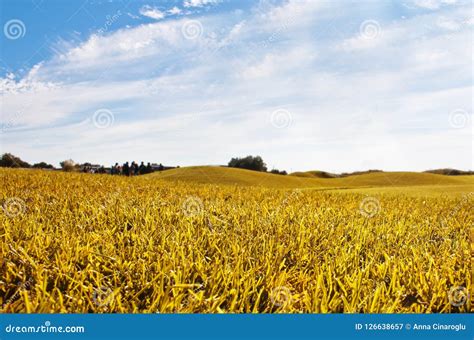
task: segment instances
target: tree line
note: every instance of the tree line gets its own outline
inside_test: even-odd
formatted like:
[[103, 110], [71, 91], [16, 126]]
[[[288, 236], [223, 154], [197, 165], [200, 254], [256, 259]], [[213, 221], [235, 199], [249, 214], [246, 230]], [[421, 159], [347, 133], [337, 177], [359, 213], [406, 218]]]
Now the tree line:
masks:
[[[117, 163], [109, 168], [88, 163], [79, 164], [70, 159], [60, 162], [61, 169], [68, 172], [74, 171], [94, 173], [106, 173], [114, 175], [128, 175], [126, 176], [145, 174], [157, 171], [167, 170], [174, 167], [166, 167], [161, 164], [153, 166], [149, 163], [145, 165], [142, 161], [140, 165], [134, 162], [127, 162], [122, 165]], [[268, 171], [267, 165], [260, 156], [250, 156], [233, 158], [228, 163], [228, 167], [238, 168], [262, 172]], [[0, 159], [0, 167], [23, 168], [56, 169], [53, 165], [43, 162], [36, 163], [32, 165], [16, 156], [9, 153], [4, 153]], [[285, 170], [281, 171], [277, 169], [272, 169], [269, 172], [274, 174], [287, 175]]]
[[[251, 155], [241, 158], [233, 158], [229, 161], [228, 166], [229, 167], [246, 169], [250, 170], [263, 172], [267, 172], [267, 165], [260, 156], [252, 156]], [[271, 169], [270, 173], [283, 175], [287, 175], [287, 172], [285, 170], [281, 171], [277, 169]]]
[[9, 153], [4, 153], [0, 159], [0, 167], [21, 168], [37, 168], [50, 169], [54, 169], [54, 166], [45, 162], [36, 163], [32, 165]]

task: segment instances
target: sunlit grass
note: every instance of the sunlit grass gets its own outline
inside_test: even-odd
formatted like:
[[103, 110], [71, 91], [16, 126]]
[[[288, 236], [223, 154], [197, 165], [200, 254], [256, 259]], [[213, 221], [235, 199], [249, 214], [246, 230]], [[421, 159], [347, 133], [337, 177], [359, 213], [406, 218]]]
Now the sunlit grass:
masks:
[[0, 170], [3, 185], [0, 194], [3, 209], [0, 213], [0, 251], [1, 265], [0, 300], [3, 312], [119, 312], [146, 313], [201, 312], [205, 313], [334, 312], [467, 312], [471, 306], [470, 300], [458, 306], [451, 304], [447, 294], [453, 286], [471, 289], [470, 262], [470, 229], [473, 225], [472, 196], [466, 187], [454, 195], [422, 195], [430, 186], [409, 189], [421, 193], [420, 197], [405, 194], [402, 190], [372, 189], [368, 192], [301, 190], [229, 185], [197, 184], [190, 181], [161, 181], [160, 175], [131, 178], [42, 171]]

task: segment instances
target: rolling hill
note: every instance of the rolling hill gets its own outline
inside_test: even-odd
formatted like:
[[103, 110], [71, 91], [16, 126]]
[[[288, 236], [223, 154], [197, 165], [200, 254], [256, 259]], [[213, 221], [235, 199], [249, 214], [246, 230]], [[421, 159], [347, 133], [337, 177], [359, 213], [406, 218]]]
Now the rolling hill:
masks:
[[169, 181], [177, 181], [210, 184], [222, 184], [233, 185], [256, 186], [278, 188], [310, 188], [333, 189], [387, 187], [420, 186], [418, 185], [431, 186], [446, 185], [444, 186], [474, 185], [474, 180], [472, 176], [458, 176], [454, 177], [428, 173], [404, 172], [376, 172], [337, 178], [322, 178], [309, 175], [304, 177], [279, 175], [259, 172], [242, 169], [213, 166], [193, 166], [191, 167], [184, 167], [151, 174], [146, 176], [150, 178], [157, 178]]
[[[290, 174], [292, 176], [302, 177], [313, 178], [336, 178], [347, 177], [357, 175], [367, 174], [377, 172], [384, 172], [381, 170], [374, 170], [360, 171], [349, 173], [340, 173], [342, 174], [331, 173], [324, 171], [316, 170], [312, 170], [314, 171], [299, 172], [295, 172]], [[441, 174], [445, 174], [443, 173], [438, 173]]]

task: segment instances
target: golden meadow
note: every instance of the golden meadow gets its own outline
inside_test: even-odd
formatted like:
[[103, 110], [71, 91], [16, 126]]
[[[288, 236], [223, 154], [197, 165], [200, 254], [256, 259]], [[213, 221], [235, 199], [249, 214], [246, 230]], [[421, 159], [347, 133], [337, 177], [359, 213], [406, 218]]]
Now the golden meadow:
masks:
[[[165, 173], [129, 178], [116, 176], [25, 170], [1, 169], [0, 216], [0, 302], [3, 313], [21, 312], [34, 313], [68, 312], [169, 313], [393, 313], [469, 312], [472, 304], [467, 294], [471, 289], [471, 249], [470, 234], [474, 221], [472, 210], [473, 178], [453, 179], [438, 174], [431, 185], [392, 187], [357, 186], [357, 179], [330, 189], [318, 184], [311, 188], [305, 178], [299, 188], [289, 176], [270, 175], [272, 185], [264, 186], [232, 184], [228, 177], [220, 183], [211, 178], [207, 184], [189, 180], [185, 169], [171, 181]], [[446, 185], [438, 181], [446, 177]]]

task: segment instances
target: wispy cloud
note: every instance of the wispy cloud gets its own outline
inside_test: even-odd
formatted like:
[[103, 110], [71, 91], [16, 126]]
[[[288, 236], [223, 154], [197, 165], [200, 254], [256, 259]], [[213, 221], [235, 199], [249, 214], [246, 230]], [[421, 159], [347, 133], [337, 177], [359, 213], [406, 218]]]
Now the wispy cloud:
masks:
[[215, 5], [223, 1], [221, 0], [186, 0], [183, 2], [183, 6], [187, 8], [194, 7], [203, 7], [207, 5]]
[[[168, 164], [220, 164], [237, 155], [261, 154], [269, 164], [290, 170], [320, 169], [344, 171], [373, 167], [389, 169], [422, 169], [447, 166], [471, 168], [471, 130], [469, 125], [453, 128], [449, 116], [454, 110], [472, 113], [472, 57], [469, 45], [471, 35], [470, 6], [463, 4], [444, 6], [432, 11], [414, 11], [408, 18], [373, 16], [386, 10], [383, 4], [373, 3], [367, 11], [355, 13], [341, 3], [289, 1], [281, 4], [260, 4], [248, 11], [234, 11], [188, 18], [180, 16], [113, 32], [105, 36], [93, 35], [85, 42], [65, 49], [53, 58], [40, 63], [23, 78], [8, 77], [1, 80], [0, 87], [3, 96], [2, 123], [9, 125], [2, 135], [2, 147], [33, 161], [46, 160], [52, 162], [71, 157], [77, 161], [114, 162], [132, 157], [138, 159], [156, 159]], [[106, 129], [97, 129], [93, 120], [95, 111], [107, 108], [114, 116], [113, 124]], [[273, 112], [281, 109], [290, 114], [291, 123], [276, 129]], [[189, 26], [198, 34], [189, 35]]]
[[175, 6], [174, 7], [166, 11], [171, 15], [178, 15], [182, 13], [182, 10], [179, 8]]
[[148, 6], [150, 5], [144, 5], [140, 10], [140, 14], [146, 17], [148, 17], [156, 20], [160, 20], [164, 18], [165, 18], [165, 12], [162, 11], [154, 7]]
[[457, 0], [413, 0], [413, 4], [419, 7], [428, 9], [433, 10], [439, 9], [440, 7], [448, 5], [452, 5], [457, 3]]

